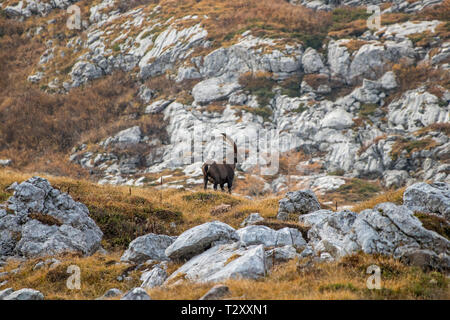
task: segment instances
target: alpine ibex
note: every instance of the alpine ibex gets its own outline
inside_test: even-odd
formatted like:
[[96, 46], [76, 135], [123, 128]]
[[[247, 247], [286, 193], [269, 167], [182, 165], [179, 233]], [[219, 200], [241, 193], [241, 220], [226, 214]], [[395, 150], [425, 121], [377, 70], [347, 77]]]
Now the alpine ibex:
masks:
[[224, 133], [222, 135], [229, 143], [233, 145], [234, 151], [234, 159], [233, 164], [228, 164], [225, 159], [222, 163], [216, 163], [215, 161], [211, 163], [205, 162], [202, 167], [203, 176], [204, 180], [204, 188], [206, 191], [207, 187], [208, 181], [214, 184], [214, 190], [217, 190], [217, 185], [220, 185], [222, 191], [224, 191], [224, 184], [226, 183], [228, 187], [228, 191], [230, 194], [234, 178], [235, 169], [237, 162], [237, 146], [235, 142]]

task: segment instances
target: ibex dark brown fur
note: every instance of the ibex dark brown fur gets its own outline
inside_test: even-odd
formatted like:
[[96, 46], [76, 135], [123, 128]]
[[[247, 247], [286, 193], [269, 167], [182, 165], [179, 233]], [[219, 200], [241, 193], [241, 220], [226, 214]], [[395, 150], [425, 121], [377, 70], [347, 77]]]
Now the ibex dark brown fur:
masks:
[[226, 182], [228, 188], [228, 192], [231, 193], [232, 186], [234, 178], [236, 163], [237, 165], [237, 147], [236, 143], [229, 138], [225, 133], [222, 133], [223, 137], [230, 143], [233, 145], [234, 151], [234, 157], [233, 164], [227, 164], [225, 159], [222, 164], [214, 162], [210, 163], [205, 162], [202, 167], [203, 176], [204, 180], [204, 188], [206, 191], [207, 187], [208, 181], [214, 184], [214, 190], [217, 190], [217, 186], [220, 185], [222, 191], [224, 191], [224, 186]]

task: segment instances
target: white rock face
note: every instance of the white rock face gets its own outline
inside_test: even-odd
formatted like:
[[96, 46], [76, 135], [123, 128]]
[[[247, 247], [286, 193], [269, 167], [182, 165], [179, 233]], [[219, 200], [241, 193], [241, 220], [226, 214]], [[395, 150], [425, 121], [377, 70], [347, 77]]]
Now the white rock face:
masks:
[[290, 260], [297, 259], [301, 259], [302, 257], [293, 246], [287, 245], [286, 246], [274, 248], [266, 251], [265, 253], [266, 265], [266, 269], [271, 269], [274, 265], [274, 263], [281, 263], [286, 262]]
[[151, 233], [137, 238], [130, 243], [128, 248], [121, 257], [121, 261], [126, 261], [136, 263], [142, 263], [150, 259], [160, 261], [169, 260], [165, 253], [165, 251], [177, 238], [165, 235], [159, 235]]
[[351, 127], [353, 124], [352, 115], [344, 110], [342, 109], [336, 109], [326, 115], [324, 119], [323, 119], [321, 123], [322, 127], [327, 128], [331, 128], [339, 130]]
[[449, 121], [450, 113], [449, 107], [441, 107], [439, 104], [439, 99], [435, 96], [427, 92], [420, 89], [417, 89], [406, 92], [400, 99], [392, 102], [389, 106], [389, 112], [388, 119], [389, 123], [392, 127], [412, 132], [435, 123]]
[[447, 219], [450, 219], [450, 185], [442, 182], [437, 182], [429, 184], [423, 182], [414, 184], [407, 188], [403, 195], [404, 205], [410, 209], [410, 210], [428, 213], [434, 213], [442, 215]]
[[235, 241], [239, 239], [239, 237], [234, 229], [228, 225], [219, 221], [213, 221], [215, 222], [210, 222], [197, 226], [186, 231], [179, 236], [174, 243], [169, 246], [165, 251], [165, 254], [171, 259], [187, 259], [193, 257], [193, 256], [202, 252], [212, 246], [214, 243]]
[[240, 88], [239, 84], [235, 82], [231, 82], [227, 83], [222, 80], [218, 78], [211, 78], [201, 82], [194, 86], [192, 93], [195, 101], [200, 104], [206, 104], [213, 101], [223, 99], [230, 95], [234, 91]]
[[414, 21], [415, 22], [407, 21], [407, 22], [390, 25], [380, 29], [380, 30], [375, 33], [382, 33], [385, 37], [406, 38], [410, 35], [415, 34], [419, 34], [428, 31], [434, 33], [436, 27], [442, 22], [435, 20], [432, 21], [422, 21], [418, 22]]
[[140, 142], [141, 140], [142, 134], [141, 130], [139, 126], [135, 126], [121, 131], [114, 136], [108, 138], [100, 144], [105, 147], [112, 145], [127, 146], [134, 145]]
[[142, 58], [139, 63], [140, 70], [140, 76], [144, 79], [162, 73], [171, 68], [178, 60], [183, 58], [187, 51], [193, 47], [202, 45], [207, 35], [207, 31], [198, 24], [178, 31], [175, 26], [170, 26], [158, 35], [154, 42], [152, 47]]
[[264, 218], [259, 215], [261, 214], [257, 213], [252, 213], [242, 222], [241, 227], [244, 227], [249, 225], [253, 225], [259, 222], [264, 221]]
[[299, 230], [291, 228], [284, 228], [276, 231], [268, 227], [260, 225], [248, 226], [244, 228], [237, 230], [241, 242], [246, 246], [262, 244], [266, 247], [280, 246], [284, 246], [288, 245], [292, 246], [296, 248], [301, 248], [306, 246], [306, 242], [303, 238]]
[[302, 190], [300, 191], [288, 192], [285, 198], [279, 200], [279, 206], [277, 218], [281, 220], [285, 220], [288, 214], [296, 213], [297, 214], [304, 214], [320, 210], [320, 205], [314, 193], [310, 190]]
[[[28, 257], [32, 257], [57, 254], [65, 252], [79, 252], [86, 255], [92, 254], [100, 248], [100, 244], [103, 234], [96, 224], [89, 216], [89, 212], [86, 206], [73, 200], [70, 195], [53, 188], [47, 180], [38, 177], [34, 177], [17, 186], [13, 195], [7, 202], [8, 208], [15, 213], [0, 216], [0, 256], [5, 255], [19, 254]], [[51, 225], [40, 222], [37, 217], [33, 218], [32, 213], [48, 217], [55, 222]]]
[[257, 279], [264, 276], [266, 271], [265, 266], [264, 246], [260, 245], [247, 247], [242, 247], [238, 243], [218, 245], [211, 248], [201, 254], [196, 256], [187, 262], [170, 276], [164, 285], [175, 284], [179, 278], [195, 282], [216, 282], [228, 279], [238, 279], [242, 278], [251, 279]]

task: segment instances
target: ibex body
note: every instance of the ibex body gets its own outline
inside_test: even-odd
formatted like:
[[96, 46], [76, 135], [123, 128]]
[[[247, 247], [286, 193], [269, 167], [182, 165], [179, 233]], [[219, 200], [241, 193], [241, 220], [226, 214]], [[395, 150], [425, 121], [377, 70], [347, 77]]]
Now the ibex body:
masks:
[[223, 137], [230, 143], [233, 144], [234, 151], [234, 155], [233, 164], [227, 164], [224, 159], [224, 163], [211, 162], [213, 163], [204, 163], [202, 167], [203, 176], [204, 180], [204, 189], [208, 189], [207, 188], [208, 181], [214, 184], [214, 190], [218, 190], [217, 189], [218, 184], [224, 192], [224, 186], [226, 182], [228, 188], [228, 192], [231, 193], [237, 161], [237, 147], [236, 143], [229, 138], [226, 134], [222, 133]]

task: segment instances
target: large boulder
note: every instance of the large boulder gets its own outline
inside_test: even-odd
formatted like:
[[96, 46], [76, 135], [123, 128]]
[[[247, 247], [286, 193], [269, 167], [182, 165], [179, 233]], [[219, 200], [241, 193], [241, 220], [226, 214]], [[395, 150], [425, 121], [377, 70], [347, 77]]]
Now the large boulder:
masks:
[[16, 186], [13, 196], [7, 202], [7, 210], [0, 211], [0, 255], [19, 255], [27, 257], [54, 255], [66, 252], [75, 252], [87, 255], [93, 254], [100, 248], [100, 244], [103, 234], [96, 224], [89, 216], [89, 211], [84, 204], [74, 201], [71, 196], [52, 187], [46, 179], [34, 177]]
[[135, 263], [139, 264], [144, 262], [150, 259], [154, 260], [161, 261], [169, 260], [165, 253], [165, 251], [177, 238], [165, 235], [159, 235], [151, 233], [146, 235], [138, 237], [130, 243], [128, 248], [121, 257], [121, 261]]
[[299, 248], [306, 246], [306, 242], [303, 238], [302, 235], [298, 229], [290, 228], [287, 227], [276, 231], [266, 226], [258, 225], [251, 225], [238, 230], [237, 229], [237, 234], [239, 235], [241, 243], [246, 246], [260, 244], [262, 244], [266, 247], [274, 247], [290, 245]]
[[0, 298], [0, 300], [43, 300], [44, 298], [43, 294], [40, 292], [36, 290], [25, 288], [13, 292], [9, 291], [8, 292], [9, 294], [3, 296], [3, 298]]
[[302, 190], [300, 191], [288, 192], [284, 198], [279, 201], [279, 208], [277, 218], [281, 220], [286, 220], [289, 214], [305, 214], [319, 210], [320, 210], [320, 205], [313, 191], [309, 190]]
[[239, 240], [239, 237], [234, 229], [230, 226], [219, 221], [213, 221], [215, 222], [210, 222], [197, 226], [186, 231], [179, 236], [173, 244], [172, 244], [166, 249], [165, 254], [171, 259], [188, 259], [196, 255], [201, 253], [212, 246], [214, 244], [220, 242], [227, 242]]
[[442, 215], [447, 219], [450, 219], [450, 184], [442, 182], [437, 182], [430, 184], [422, 182], [411, 185], [411, 186], [406, 189], [403, 196], [404, 205], [414, 211], [419, 211], [429, 213], [434, 213]]
[[224, 244], [215, 246], [188, 261], [168, 278], [164, 285], [170, 285], [178, 283], [179, 281], [186, 280], [196, 282], [215, 282], [230, 279], [238, 279], [242, 278], [251, 279], [257, 279], [264, 276], [266, 272], [265, 265], [264, 245], [258, 245], [246, 247], [242, 247], [239, 241], [231, 244]]

